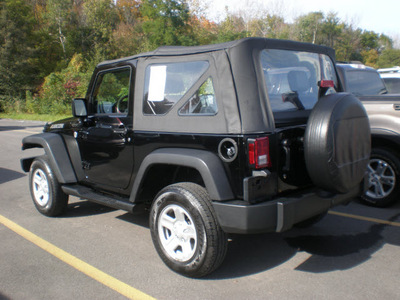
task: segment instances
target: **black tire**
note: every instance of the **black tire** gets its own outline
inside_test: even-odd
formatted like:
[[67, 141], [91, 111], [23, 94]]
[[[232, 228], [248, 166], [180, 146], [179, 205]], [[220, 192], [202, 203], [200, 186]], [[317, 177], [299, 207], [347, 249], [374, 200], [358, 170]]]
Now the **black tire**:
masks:
[[361, 198], [363, 202], [369, 205], [377, 207], [386, 207], [392, 205], [397, 201], [400, 194], [400, 186], [399, 182], [400, 178], [400, 161], [396, 155], [388, 149], [382, 148], [375, 148], [372, 149], [370, 161], [368, 166], [369, 180], [369, 187], [365, 194]]
[[362, 104], [354, 95], [342, 93], [328, 95], [322, 98], [318, 101], [310, 115], [305, 132], [304, 149], [306, 165], [308, 173], [313, 183], [320, 188], [335, 193], [347, 193], [361, 183], [364, 177], [370, 155], [370, 128], [367, 114]]
[[189, 183], [180, 183], [165, 187], [156, 197], [152, 205], [150, 215], [150, 227], [152, 239], [155, 247], [159, 255], [165, 264], [172, 270], [185, 276], [196, 278], [202, 277], [212, 272], [220, 266], [225, 257], [227, 249], [227, 235], [220, 227], [213, 209], [209, 195], [205, 189], [197, 184]]
[[34, 204], [38, 211], [44, 215], [52, 217], [57, 216], [65, 212], [68, 204], [68, 196], [62, 191], [59, 183], [49, 164], [48, 160], [46, 156], [42, 156], [35, 159], [32, 164], [30, 169], [29, 178], [31, 196], [33, 200]]

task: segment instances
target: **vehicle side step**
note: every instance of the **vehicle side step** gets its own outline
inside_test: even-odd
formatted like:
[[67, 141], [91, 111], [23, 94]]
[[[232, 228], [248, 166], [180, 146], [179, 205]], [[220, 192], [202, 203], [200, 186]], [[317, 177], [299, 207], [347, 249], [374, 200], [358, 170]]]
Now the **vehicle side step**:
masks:
[[104, 205], [110, 207], [127, 211], [133, 213], [136, 204], [127, 202], [129, 198], [125, 201], [121, 198], [119, 199], [108, 196], [104, 194], [95, 192], [89, 188], [83, 186], [77, 185], [65, 185], [61, 187], [66, 194], [78, 197], [89, 200], [89, 201]]

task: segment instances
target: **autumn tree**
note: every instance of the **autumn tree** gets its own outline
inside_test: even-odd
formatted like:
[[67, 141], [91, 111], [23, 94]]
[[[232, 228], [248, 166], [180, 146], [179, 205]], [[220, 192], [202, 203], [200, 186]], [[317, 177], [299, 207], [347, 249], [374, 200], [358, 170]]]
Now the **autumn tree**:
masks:
[[138, 21], [140, 16], [140, 12], [141, 0], [119, 0], [115, 2], [116, 4], [116, 9], [118, 14], [119, 22], [130, 25], [134, 26]]
[[189, 8], [189, 19], [188, 24], [192, 29], [195, 42], [200, 45], [211, 44], [215, 41], [218, 33], [218, 24], [213, 21], [209, 20], [207, 16], [206, 10], [210, 3], [210, 0], [189, 0], [187, 1]]
[[118, 16], [118, 23], [113, 31], [112, 36], [112, 42], [114, 49], [114, 55], [120, 57], [133, 55], [141, 52], [143, 48], [142, 45], [144, 37], [143, 38], [142, 22], [143, 22], [140, 11], [141, 1], [139, 0], [120, 0], [116, 2], [116, 8]]

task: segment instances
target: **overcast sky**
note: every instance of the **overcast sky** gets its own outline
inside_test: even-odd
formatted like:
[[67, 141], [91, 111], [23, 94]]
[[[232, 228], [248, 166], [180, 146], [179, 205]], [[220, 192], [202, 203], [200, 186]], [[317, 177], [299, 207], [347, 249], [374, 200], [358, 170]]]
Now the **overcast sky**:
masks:
[[297, 17], [303, 14], [316, 11], [320, 11], [327, 13], [331, 11], [337, 12], [340, 19], [346, 22], [362, 29], [371, 30], [377, 33], [383, 33], [397, 39], [400, 39], [400, 0], [215, 0], [210, 2], [209, 11], [209, 16], [217, 20], [222, 20], [224, 16], [225, 6], [228, 6], [231, 13], [240, 10], [238, 9], [259, 12], [263, 10], [280, 15], [288, 22], [292, 22]]

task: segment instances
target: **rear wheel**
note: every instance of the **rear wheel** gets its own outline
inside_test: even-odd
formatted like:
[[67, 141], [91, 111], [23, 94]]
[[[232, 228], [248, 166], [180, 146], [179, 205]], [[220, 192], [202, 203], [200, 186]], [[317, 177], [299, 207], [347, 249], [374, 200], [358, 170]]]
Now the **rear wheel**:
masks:
[[371, 157], [368, 165], [369, 181], [369, 186], [367, 191], [362, 197], [363, 202], [376, 207], [386, 207], [396, 202], [400, 193], [400, 187], [398, 181], [400, 178], [400, 160], [393, 153], [386, 149], [382, 148], [377, 148], [372, 150]]
[[169, 186], [163, 189], [156, 197], [151, 209], [150, 218], [150, 226], [153, 242], [159, 255], [166, 265], [173, 270], [183, 275], [191, 277], [201, 277], [210, 273], [220, 266], [225, 257], [227, 249], [227, 237], [225, 233], [218, 224], [208, 193], [203, 187], [192, 183], [181, 183]]
[[68, 202], [68, 196], [62, 191], [59, 183], [49, 164], [46, 156], [42, 156], [35, 159], [32, 164], [30, 169], [29, 178], [31, 195], [35, 206], [39, 212], [47, 216], [56, 216], [62, 214], [66, 210]]

